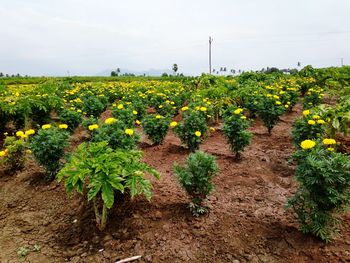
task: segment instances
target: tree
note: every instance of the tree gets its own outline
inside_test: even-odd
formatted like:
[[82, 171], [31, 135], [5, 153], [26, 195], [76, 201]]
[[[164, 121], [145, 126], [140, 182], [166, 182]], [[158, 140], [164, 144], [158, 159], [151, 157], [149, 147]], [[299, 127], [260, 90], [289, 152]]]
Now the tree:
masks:
[[110, 75], [113, 77], [117, 76], [117, 75], [116, 71], [112, 71]]
[[0, 73], [0, 77], [3, 77], [4, 75], [1, 71]]
[[175, 76], [178, 70], [178, 66], [175, 62], [175, 65], [174, 63], [172, 69], [174, 72], [174, 74]]

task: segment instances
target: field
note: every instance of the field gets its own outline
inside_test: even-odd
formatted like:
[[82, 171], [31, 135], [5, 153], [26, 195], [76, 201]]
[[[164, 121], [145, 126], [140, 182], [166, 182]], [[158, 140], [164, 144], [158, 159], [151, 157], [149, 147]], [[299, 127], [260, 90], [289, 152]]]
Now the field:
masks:
[[[0, 262], [112, 262], [138, 255], [142, 255], [140, 262], [350, 262], [350, 214], [344, 211], [350, 201], [349, 127], [350, 121], [350, 67], [315, 69], [308, 67], [294, 75], [251, 73], [244, 73], [236, 77], [217, 77], [206, 75], [195, 78], [124, 79], [120, 78], [18, 79], [15, 83], [8, 80], [0, 84], [1, 101], [0, 176]], [[198, 149], [214, 157], [218, 168], [216, 175], [204, 186], [213, 185], [214, 189], [200, 196], [200, 202], [181, 186], [181, 181], [174, 168], [174, 162], [183, 165], [188, 157]], [[286, 209], [286, 204], [296, 193], [295, 207], [303, 203], [303, 210]], [[205, 187], [197, 182], [196, 195]], [[194, 210], [188, 207], [189, 202], [196, 205]], [[205, 166], [198, 165], [197, 170], [203, 171]], [[311, 183], [303, 178], [316, 178]], [[199, 208], [206, 209], [199, 216]], [[111, 182], [111, 178], [123, 178]]]

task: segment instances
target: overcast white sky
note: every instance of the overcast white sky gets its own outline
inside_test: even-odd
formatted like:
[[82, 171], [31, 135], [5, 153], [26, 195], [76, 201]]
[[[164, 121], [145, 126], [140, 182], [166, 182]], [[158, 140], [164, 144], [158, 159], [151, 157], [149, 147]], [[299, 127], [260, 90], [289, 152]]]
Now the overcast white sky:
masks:
[[176, 0], [172, 1], [156, 0], [123, 0], [0, 0], [0, 72], [36, 75], [66, 75], [68, 70], [74, 75], [93, 75], [100, 72], [118, 67], [133, 70], [162, 69], [171, 69], [172, 63], [178, 63], [180, 73], [197, 74], [208, 71], [208, 38], [210, 34], [213, 38], [213, 69], [225, 66], [229, 69], [260, 69], [267, 66], [275, 66], [283, 68], [295, 67], [299, 60], [303, 65], [310, 64], [316, 67], [339, 65], [342, 56], [345, 64], [350, 64], [350, 0], [242, 0]]

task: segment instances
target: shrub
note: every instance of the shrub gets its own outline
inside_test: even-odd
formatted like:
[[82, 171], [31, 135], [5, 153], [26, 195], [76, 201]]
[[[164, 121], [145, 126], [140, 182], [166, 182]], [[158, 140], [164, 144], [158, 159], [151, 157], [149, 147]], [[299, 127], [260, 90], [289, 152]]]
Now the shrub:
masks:
[[54, 127], [48, 124], [42, 126], [42, 128], [38, 132], [31, 140], [30, 147], [35, 158], [38, 163], [44, 167], [47, 174], [47, 179], [52, 180], [57, 173], [61, 167], [61, 160], [64, 155], [64, 151], [68, 143], [69, 133], [63, 128]]
[[[92, 139], [93, 142], [99, 142], [106, 141], [111, 148], [114, 149], [120, 148], [123, 149], [128, 149], [130, 150], [135, 148], [138, 141], [141, 137], [134, 131], [133, 126], [126, 126], [124, 122], [117, 120], [113, 118], [108, 118], [105, 123], [95, 130], [93, 130]], [[108, 123], [108, 121], [113, 119], [115, 121]]]
[[101, 102], [99, 98], [94, 95], [89, 93], [89, 94], [84, 95], [83, 100], [83, 112], [85, 112], [87, 116], [92, 116], [96, 118], [98, 118], [105, 108], [105, 105]]
[[171, 120], [169, 116], [165, 117], [157, 114], [154, 115], [152, 114], [145, 117], [142, 122], [142, 127], [144, 131], [152, 142], [157, 145], [161, 144], [163, 142], [169, 128], [170, 122]]
[[310, 233], [326, 241], [333, 237], [335, 233], [339, 231], [341, 223], [339, 218], [342, 212], [344, 212], [350, 202], [350, 160], [346, 155], [335, 152], [332, 146], [336, 143], [334, 139], [324, 139], [323, 144], [310, 140], [306, 140], [301, 143], [301, 149], [294, 154], [294, 158], [297, 162], [295, 179], [299, 182], [299, 187], [295, 195], [288, 200], [287, 204], [287, 208], [292, 208], [296, 214], [299, 222], [302, 233]]
[[285, 111], [285, 109], [281, 102], [276, 98], [270, 94], [266, 94], [268, 95], [263, 99], [260, 102], [257, 113], [259, 117], [263, 122], [265, 127], [268, 129], [268, 132], [270, 135], [273, 128], [278, 122], [280, 117]]
[[181, 142], [187, 146], [191, 151], [197, 150], [204, 137], [208, 130], [208, 126], [205, 118], [201, 112], [197, 111], [191, 111], [184, 114], [183, 118], [183, 122], [177, 125], [174, 129], [175, 134], [180, 138]]
[[136, 119], [137, 119], [138, 113], [138, 112], [131, 107], [130, 104], [128, 104], [120, 102], [120, 103], [113, 106], [112, 110], [112, 114], [114, 118], [118, 119], [118, 121], [123, 122], [125, 126], [131, 127]]
[[303, 110], [303, 117], [301, 118], [296, 119], [294, 123], [293, 122], [292, 133], [293, 141], [297, 149], [298, 148], [299, 148], [301, 142], [307, 139], [317, 139], [324, 135], [325, 129], [325, 121], [319, 118], [321, 117], [317, 115], [312, 115], [309, 110], [305, 110], [304, 112]]
[[98, 142], [100, 143], [80, 144], [72, 156], [70, 160], [60, 172], [57, 176], [58, 181], [65, 180], [65, 186], [68, 193], [71, 193], [74, 189], [81, 195], [87, 195], [87, 200], [93, 202], [96, 220], [98, 226], [100, 230], [104, 230], [107, 224], [108, 210], [112, 208], [115, 202], [115, 193], [123, 193], [128, 189], [132, 198], [143, 193], [149, 201], [152, 195], [152, 186], [150, 181], [144, 178], [144, 174], [148, 173], [159, 179], [159, 175], [156, 171], [140, 161], [142, 154], [140, 151], [114, 150], [107, 145], [107, 142]]
[[17, 171], [23, 169], [25, 160], [25, 155], [28, 151], [28, 143], [27, 138], [36, 132], [33, 130], [29, 130], [25, 132], [21, 131], [17, 131], [16, 136], [6, 136], [4, 143], [5, 150], [0, 152], [0, 164], [4, 165], [7, 173], [12, 174]]
[[68, 126], [68, 130], [71, 132], [73, 132], [78, 126], [82, 121], [82, 117], [80, 113], [77, 112], [72, 110], [64, 109], [59, 114], [59, 118], [61, 122], [67, 124]]
[[212, 179], [216, 174], [218, 170], [218, 167], [215, 161], [215, 157], [200, 151], [196, 151], [195, 153], [190, 154], [186, 161], [186, 166], [181, 166], [174, 163], [174, 171], [177, 178], [180, 184], [188, 194], [191, 200], [189, 207], [194, 216], [198, 216], [206, 212], [207, 212], [207, 208], [203, 204], [204, 201], [214, 188], [212, 183]]
[[231, 150], [235, 153], [235, 158], [239, 160], [241, 151], [251, 142], [252, 134], [245, 130], [249, 127], [250, 123], [247, 119], [242, 113], [243, 109], [238, 108], [234, 110], [230, 107], [227, 112], [232, 114], [226, 114], [224, 118], [224, 125], [222, 130], [230, 145]]

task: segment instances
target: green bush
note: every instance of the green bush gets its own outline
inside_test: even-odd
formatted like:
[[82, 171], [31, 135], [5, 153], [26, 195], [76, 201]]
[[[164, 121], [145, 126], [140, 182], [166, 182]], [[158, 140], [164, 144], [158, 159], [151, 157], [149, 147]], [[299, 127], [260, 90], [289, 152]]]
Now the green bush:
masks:
[[[134, 130], [133, 126], [126, 126], [124, 122], [113, 118], [109, 118], [99, 128], [93, 131], [92, 138], [92, 142], [99, 142], [106, 141], [111, 148], [114, 149], [120, 148], [121, 149], [127, 149], [131, 150], [136, 148], [136, 145], [140, 138], [140, 136]], [[113, 120], [111, 119], [115, 120], [108, 124], [108, 120]]]
[[227, 110], [229, 114], [225, 114], [224, 121], [224, 125], [222, 130], [230, 145], [231, 150], [235, 153], [236, 160], [240, 158], [240, 154], [247, 145], [249, 145], [252, 137], [252, 134], [247, 130], [250, 124], [246, 117], [242, 113], [243, 109], [238, 108], [234, 109], [231, 107]]
[[263, 122], [264, 126], [268, 129], [268, 132], [270, 135], [273, 128], [278, 122], [280, 120], [280, 116], [285, 112], [285, 108], [280, 101], [276, 100], [271, 94], [267, 94], [265, 98], [260, 101], [258, 108], [257, 114], [259, 117]]
[[196, 151], [195, 153], [191, 153], [187, 159], [185, 166], [181, 166], [175, 163], [174, 166], [174, 172], [180, 184], [188, 194], [191, 200], [189, 207], [194, 216], [198, 216], [203, 213], [207, 212], [207, 208], [203, 204], [204, 201], [213, 190], [213, 185], [211, 181], [218, 171], [218, 167], [215, 161], [215, 157], [200, 151]]
[[142, 127], [144, 131], [148, 137], [153, 143], [153, 144], [158, 145], [162, 143], [163, 142], [169, 128], [170, 122], [171, 120], [169, 116], [164, 116], [166, 117], [156, 114], [152, 114], [145, 117], [142, 122]]
[[159, 180], [159, 175], [156, 171], [140, 161], [142, 156], [141, 151], [114, 150], [107, 145], [107, 141], [97, 143], [84, 143], [79, 145], [69, 161], [57, 176], [58, 181], [65, 180], [65, 186], [68, 193], [71, 193], [74, 189], [80, 194], [87, 197], [88, 200], [93, 202], [97, 225], [101, 231], [106, 227], [108, 214], [108, 209], [112, 208], [115, 202], [116, 193], [124, 193], [127, 189], [132, 198], [139, 195], [144, 195], [150, 201], [152, 194], [152, 186], [150, 181], [144, 178], [145, 173], [151, 174]]
[[138, 117], [138, 113], [136, 110], [135, 111], [131, 105], [126, 103], [120, 102], [120, 103], [115, 105], [112, 109], [112, 114], [114, 118], [118, 119], [118, 121], [125, 123], [123, 124], [129, 127], [133, 126], [134, 122], [137, 118]]
[[98, 118], [104, 110], [106, 106], [101, 102], [99, 98], [94, 95], [89, 93], [89, 94], [84, 95], [83, 100], [83, 112], [86, 113], [87, 116], [92, 116], [96, 118]]
[[315, 142], [311, 140], [306, 140], [301, 143], [301, 149], [294, 154], [294, 158], [297, 162], [295, 177], [299, 184], [299, 187], [295, 195], [288, 200], [287, 204], [287, 208], [292, 208], [296, 214], [299, 222], [302, 233], [310, 233], [318, 237], [323, 240], [328, 241], [339, 231], [341, 223], [340, 216], [350, 204], [350, 161], [348, 156], [340, 153], [334, 152], [334, 148], [328, 145], [335, 145], [335, 141], [331, 139], [325, 139], [322, 146], [320, 142]]
[[82, 121], [82, 117], [81, 114], [75, 111], [67, 109], [63, 109], [59, 114], [59, 118], [61, 122], [67, 124], [68, 126], [68, 130], [71, 132], [73, 132], [78, 126]]
[[313, 115], [309, 113], [309, 109], [304, 111], [304, 116], [295, 120], [293, 124], [292, 131], [292, 135], [293, 141], [297, 149], [298, 148], [299, 148], [301, 142], [307, 139], [317, 139], [323, 136], [325, 132], [325, 121], [321, 119], [318, 115]]
[[3, 146], [5, 147], [5, 151], [1, 151], [0, 158], [0, 164], [1, 164], [5, 166], [6, 173], [11, 174], [15, 173], [15, 172], [23, 169], [24, 167], [25, 158], [26, 150], [28, 150], [28, 140], [27, 142], [28, 135], [26, 135], [22, 131], [18, 131], [17, 134], [19, 136], [6, 136]]
[[200, 111], [189, 111], [185, 110], [187, 111], [183, 115], [183, 121], [174, 128], [175, 134], [180, 138], [181, 142], [187, 146], [191, 150], [189, 151], [194, 151], [198, 149], [200, 144], [203, 140], [208, 130], [208, 127], [206, 119]]
[[42, 126], [42, 128], [38, 132], [32, 139], [30, 143], [30, 148], [37, 162], [44, 167], [47, 174], [48, 180], [52, 180], [57, 173], [61, 167], [61, 162], [60, 162], [64, 155], [64, 151], [68, 144], [69, 133], [65, 129], [61, 129], [57, 127], [54, 127], [48, 124]]

